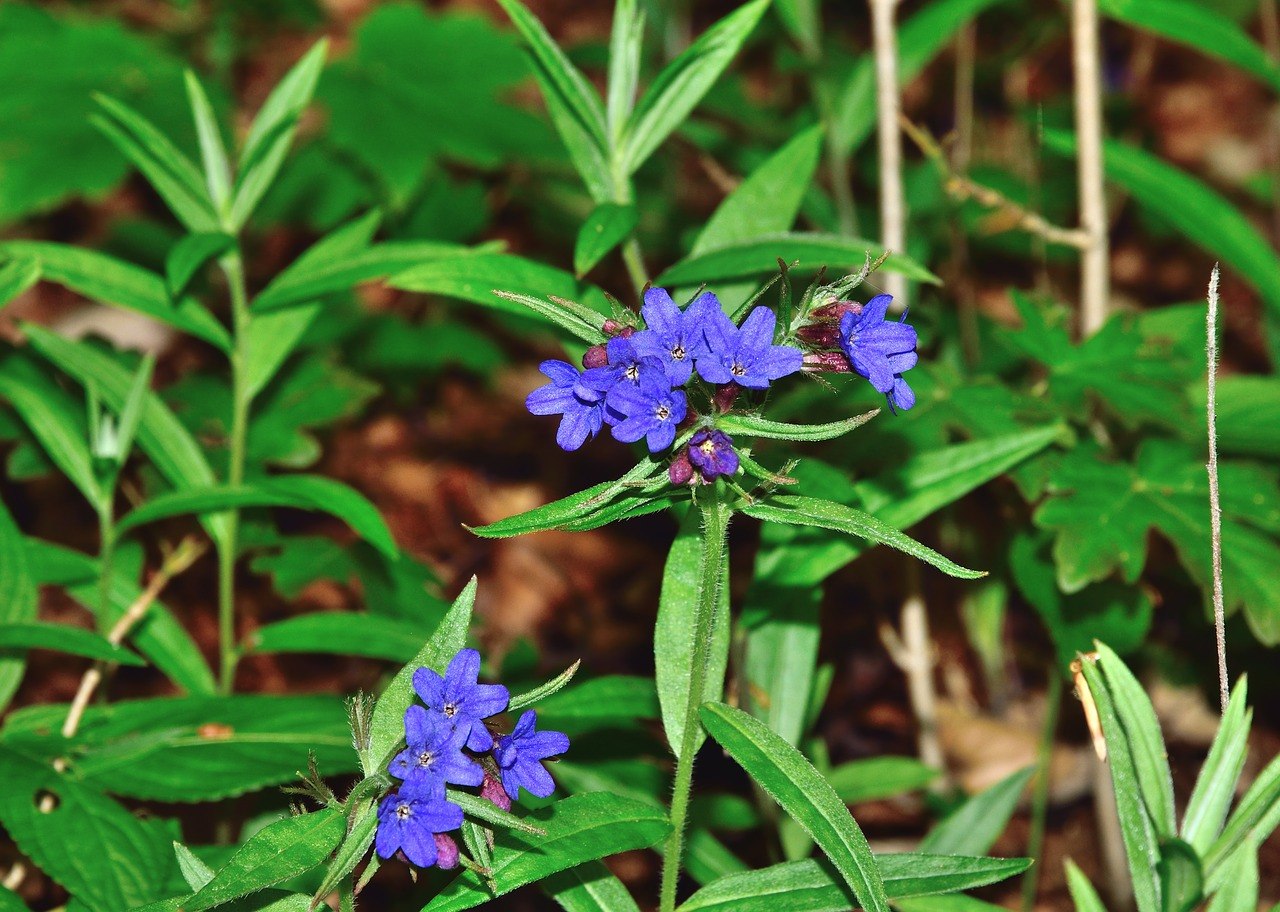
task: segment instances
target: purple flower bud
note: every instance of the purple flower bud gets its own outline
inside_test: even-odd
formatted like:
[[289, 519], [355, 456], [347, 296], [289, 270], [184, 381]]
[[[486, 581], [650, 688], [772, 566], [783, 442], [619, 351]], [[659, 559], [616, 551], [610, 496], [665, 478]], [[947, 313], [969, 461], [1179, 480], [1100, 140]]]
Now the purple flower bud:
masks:
[[839, 322], [846, 313], [860, 314], [864, 307], [860, 302], [850, 301], [838, 301], [815, 309], [811, 315], [815, 320]]
[[837, 325], [829, 322], [823, 323], [814, 323], [803, 326], [796, 332], [798, 338], [818, 348], [833, 349], [840, 345], [840, 335]]
[[739, 458], [733, 447], [731, 437], [719, 430], [702, 430], [695, 434], [691, 440], [688, 449], [689, 459], [700, 472], [705, 482], [712, 482], [717, 477], [736, 473], [740, 464]]
[[585, 369], [590, 369], [606, 366], [608, 362], [607, 348], [602, 343], [589, 348], [582, 356], [582, 364]]
[[729, 412], [732, 408], [741, 389], [737, 384], [731, 383], [717, 388], [713, 396], [713, 401], [718, 411], [723, 414]]
[[852, 369], [848, 359], [842, 352], [834, 351], [806, 353], [804, 357], [804, 371], [814, 373], [826, 372], [837, 373], [849, 373]]
[[503, 811], [509, 811], [511, 806], [511, 799], [507, 794], [500, 780], [494, 776], [486, 769], [484, 780], [481, 787], [480, 796], [488, 800]]
[[668, 470], [669, 479], [672, 484], [677, 486], [689, 483], [693, 477], [694, 469], [690, 459], [688, 449], [684, 448], [673, 459]]
[[456, 867], [459, 861], [459, 848], [456, 841], [449, 835], [445, 833], [434, 833], [434, 839], [437, 853], [436, 866], [444, 870], [450, 870]]

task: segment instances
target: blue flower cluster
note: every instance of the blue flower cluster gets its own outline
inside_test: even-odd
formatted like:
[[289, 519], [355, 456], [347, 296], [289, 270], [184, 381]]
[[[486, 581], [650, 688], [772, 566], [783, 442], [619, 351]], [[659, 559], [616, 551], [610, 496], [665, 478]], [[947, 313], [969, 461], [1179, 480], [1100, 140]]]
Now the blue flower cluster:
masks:
[[404, 716], [406, 748], [395, 756], [387, 770], [402, 783], [380, 802], [375, 846], [379, 856], [389, 858], [400, 852], [414, 866], [452, 868], [458, 864], [459, 849], [450, 832], [463, 825], [462, 809], [447, 799], [446, 785], [481, 787], [480, 794], [506, 811], [522, 788], [538, 797], [548, 797], [556, 786], [541, 761], [567, 752], [570, 740], [561, 732], [536, 730], [536, 714], [531, 710], [523, 713], [511, 733], [494, 738], [486, 721], [508, 709], [510, 695], [504, 686], [478, 683], [480, 656], [474, 649], [463, 649], [451, 660], [443, 677], [430, 668], [419, 668], [413, 675], [413, 688], [423, 703], [410, 706]]

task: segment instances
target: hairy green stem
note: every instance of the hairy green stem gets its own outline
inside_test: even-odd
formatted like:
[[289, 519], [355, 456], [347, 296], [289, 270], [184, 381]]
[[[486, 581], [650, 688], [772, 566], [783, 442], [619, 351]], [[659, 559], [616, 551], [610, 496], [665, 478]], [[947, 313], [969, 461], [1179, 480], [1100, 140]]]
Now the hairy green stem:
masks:
[[701, 491], [705, 498], [698, 503], [702, 516], [700, 580], [694, 627], [689, 687], [670, 809], [671, 832], [665, 845], [661, 879], [660, 912], [673, 912], [676, 905], [676, 894], [685, 842], [685, 832], [691, 795], [694, 760], [701, 728], [698, 711], [703, 702], [708, 668], [710, 647], [724, 566], [727, 559], [727, 531], [732, 512], [718, 486]]
[[[231, 358], [232, 412], [229, 439], [229, 458], [226, 481], [231, 487], [243, 484], [250, 399], [247, 383], [247, 331], [250, 319], [243, 261], [236, 251], [220, 261], [229, 286], [232, 309], [234, 343]], [[235, 628], [235, 573], [239, 519], [239, 509], [232, 509], [227, 512], [226, 532], [218, 546], [219, 572], [219, 595], [220, 691], [225, 694], [232, 693], [238, 657]]]
[[[1045, 835], [1050, 793], [1050, 771], [1052, 754], [1059, 717], [1063, 685], [1061, 670], [1053, 664], [1049, 670], [1044, 722], [1038, 749], [1035, 784], [1032, 797], [1031, 814], [1031, 830], [1029, 835], [1027, 853], [1029, 857], [1037, 859], [1041, 858]], [[1021, 906], [1022, 912], [1030, 912], [1034, 908], [1038, 890], [1038, 873], [1042, 865], [1033, 864], [1023, 877], [1022, 884]]]
[[104, 493], [103, 503], [97, 505], [100, 538], [99, 543], [99, 586], [98, 590], [99, 626], [104, 631], [110, 628], [108, 621], [110, 601], [111, 579], [116, 540], [115, 526], [113, 514], [113, 499], [110, 493]]

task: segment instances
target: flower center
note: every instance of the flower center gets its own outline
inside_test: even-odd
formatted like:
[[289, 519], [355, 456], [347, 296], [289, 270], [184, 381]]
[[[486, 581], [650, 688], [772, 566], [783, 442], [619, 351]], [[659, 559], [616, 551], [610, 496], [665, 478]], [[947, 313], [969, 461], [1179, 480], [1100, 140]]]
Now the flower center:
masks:
[[398, 819], [403, 820], [407, 820], [411, 815], [411, 809], [409, 804], [406, 802], [397, 805], [395, 812]]
[[665, 403], [657, 407], [655, 414], [659, 421], [664, 421], [668, 420], [671, 414], [670, 408]]
[[745, 368], [740, 362], [735, 362], [730, 369], [730, 373], [735, 376], [743, 376], [747, 373]]
[[420, 767], [427, 768], [432, 765], [434, 758], [433, 752], [429, 751], [423, 751], [418, 756], [418, 764]]
[[458, 704], [450, 702], [452, 703], [446, 703], [443, 707], [443, 714], [448, 718], [454, 717], [458, 710]]
[[639, 367], [638, 363], [630, 363], [624, 370], [624, 375], [628, 380], [637, 381], [639, 373]]
[[716, 449], [716, 443], [712, 440], [709, 439], [699, 444], [699, 449], [705, 456], [709, 458], [715, 455]]
[[686, 356], [686, 351], [681, 343], [677, 342], [673, 346], [670, 351], [671, 357], [677, 361], [683, 361]]

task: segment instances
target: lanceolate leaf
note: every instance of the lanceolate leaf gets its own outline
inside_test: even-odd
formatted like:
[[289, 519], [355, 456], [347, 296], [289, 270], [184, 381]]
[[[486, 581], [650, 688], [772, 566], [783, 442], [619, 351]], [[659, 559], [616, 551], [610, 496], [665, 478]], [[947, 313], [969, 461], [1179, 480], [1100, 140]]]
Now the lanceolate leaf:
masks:
[[[136, 909], [157, 898], [175, 864], [168, 828], [140, 821], [110, 798], [55, 771], [49, 762], [36, 760], [0, 745], [0, 768], [4, 769], [5, 785], [0, 791], [0, 822], [23, 854], [87, 908], [98, 911]], [[47, 814], [40, 809], [48, 795], [54, 807]]]
[[1224, 825], [1246, 757], [1248, 737], [1253, 712], [1247, 708], [1247, 682], [1243, 677], [1234, 689], [1207, 758], [1201, 770], [1183, 816], [1180, 835], [1203, 857]]
[[220, 322], [192, 297], [172, 299], [163, 278], [143, 268], [96, 251], [49, 242], [31, 241], [0, 241], [0, 256], [34, 258], [40, 262], [42, 278], [62, 285], [89, 298], [136, 311], [210, 343], [225, 351], [230, 351], [230, 336]]
[[543, 685], [525, 693], [511, 697], [508, 707], [508, 712], [515, 712], [537, 703], [555, 694], [569, 683], [577, 672], [581, 664], [581, 659], [573, 663], [565, 672]]
[[920, 851], [945, 855], [980, 854], [987, 852], [1002, 832], [1012, 816], [1034, 770], [1030, 767], [1013, 774], [969, 799], [931, 831], [920, 844]]
[[[715, 247], [685, 258], [663, 272], [654, 282], [660, 285], [695, 285], [729, 280], [753, 278], [777, 272], [777, 259], [797, 263], [796, 269], [815, 270], [824, 265], [835, 271], [846, 269], [855, 271], [863, 265], [867, 256], [875, 258], [884, 252], [880, 246], [872, 242], [829, 235], [802, 233], [781, 233], [754, 237], [728, 245]], [[885, 258], [881, 268], [887, 271], [899, 273], [918, 281], [939, 284], [942, 280], [913, 260], [896, 252]]]
[[20, 295], [35, 285], [40, 279], [40, 262], [33, 257], [20, 256], [11, 259], [0, 266], [0, 308], [4, 307]]
[[344, 834], [345, 822], [343, 815], [335, 809], [324, 809], [283, 819], [260, 830], [247, 840], [206, 886], [180, 905], [184, 912], [199, 912], [264, 889], [311, 870], [323, 862], [338, 845]]
[[627, 889], [605, 865], [596, 861], [581, 864], [546, 878], [542, 884], [543, 890], [555, 900], [567, 912], [640, 912], [639, 908]]
[[[261, 627], [252, 636], [248, 644], [249, 651], [256, 653], [309, 653], [343, 655], [356, 655], [403, 663], [413, 658], [421, 647], [424, 625], [401, 618], [367, 613], [325, 612], [298, 616]], [[352, 629], [359, 629], [359, 636], [351, 636]]]
[[217, 119], [206, 93], [197, 76], [190, 70], [186, 70], [183, 75], [188, 98], [197, 132], [206, 187], [215, 211], [221, 217], [230, 201], [231, 168]]
[[939, 771], [914, 758], [905, 757], [882, 756], [847, 762], [833, 768], [827, 776], [828, 781], [843, 801], [850, 805], [862, 801], [896, 796], [923, 788], [935, 780], [939, 776]]
[[746, 436], [797, 441], [814, 442], [832, 439], [843, 435], [865, 424], [879, 414], [881, 410], [877, 409], [852, 418], [823, 424], [803, 425], [772, 421], [755, 415], [745, 414], [728, 414], [717, 420], [717, 426], [731, 435], [740, 434]]
[[474, 576], [454, 602], [435, 631], [422, 647], [416, 657], [401, 669], [379, 697], [372, 718], [369, 749], [366, 756], [361, 758], [366, 775], [371, 775], [383, 769], [404, 737], [403, 716], [413, 700], [412, 676], [418, 668], [428, 667], [443, 675], [449, 662], [465, 645], [475, 600], [477, 584]]
[[56, 735], [67, 712], [65, 704], [27, 707], [12, 714], [0, 732], [0, 740], [34, 755], [51, 757], [74, 751], [73, 776], [98, 789], [127, 797], [173, 802], [212, 801], [291, 781], [306, 767], [309, 753], [314, 753], [322, 772], [333, 775], [352, 772], [357, 766], [342, 700], [329, 696], [288, 696], [240, 695], [228, 697], [187, 697], [124, 701], [89, 708], [75, 737], [69, 743]]
[[[679, 907], [679, 912], [774, 912], [781, 909], [791, 912], [843, 912], [858, 905], [858, 901], [830, 862], [805, 859], [726, 876], [701, 889]], [[886, 854], [874, 856], [882, 876], [886, 896], [890, 899], [961, 891], [995, 883], [1023, 872], [1030, 866], [1031, 859], [1008, 859], [918, 854]]]
[[[4, 504], [0, 501], [0, 620], [5, 626], [33, 621], [37, 612], [38, 592], [28, 564], [23, 537], [18, 527]], [[21, 682], [26, 666], [25, 657], [0, 653], [0, 711], [7, 705]]]
[[824, 852], [853, 892], [860, 907], [868, 912], [887, 912], [888, 904], [881, 874], [864, 836], [846, 807], [818, 771], [795, 749], [759, 721], [741, 711], [723, 704], [709, 703], [702, 708], [700, 715], [707, 731], [795, 821], [804, 828]]
[[171, 249], [166, 259], [166, 280], [169, 294], [175, 299], [181, 298], [196, 275], [210, 261], [235, 246], [235, 240], [231, 236], [218, 232], [188, 234]]
[[317, 900], [321, 901], [332, 893], [366, 856], [374, 841], [378, 820], [378, 801], [367, 799], [352, 810], [349, 805], [347, 833], [333, 858], [315, 895]]
[[626, 238], [636, 227], [639, 217], [635, 206], [612, 203], [602, 203], [596, 207], [579, 229], [574, 252], [574, 271], [579, 276], [586, 274], [605, 256]]
[[595, 793], [571, 796], [530, 815], [530, 821], [547, 831], [543, 836], [527, 835], [512, 831], [499, 835], [489, 875], [495, 890], [491, 894], [478, 873], [467, 871], [453, 881], [425, 907], [424, 912], [457, 912], [480, 905], [519, 887], [584, 863], [621, 852], [652, 846], [666, 835], [669, 825], [661, 809], [610, 794]]
[[194, 487], [157, 496], [124, 516], [117, 525], [118, 532], [122, 533], [157, 520], [185, 514], [205, 514], [235, 507], [274, 506], [327, 512], [342, 519], [386, 556], [393, 559], [399, 554], [394, 540], [377, 510], [365, 497], [346, 485], [323, 476], [298, 474], [277, 476], [258, 480], [239, 486]]
[[1067, 859], [1066, 866], [1068, 886], [1075, 908], [1076, 912], [1107, 912], [1106, 908], [1088, 878], [1071, 859]]
[[960, 566], [869, 514], [834, 502], [792, 495], [784, 495], [744, 506], [742, 512], [758, 519], [787, 524], [817, 527], [859, 536], [873, 542], [887, 544], [936, 567], [949, 575], [965, 579], [974, 579], [983, 576], [983, 572], [970, 570]]
[[61, 624], [43, 623], [10, 623], [0, 626], [0, 649], [10, 653], [33, 649], [50, 650], [76, 656], [134, 666], [145, 666], [145, 662], [129, 650], [114, 645], [105, 638], [94, 632]]
[[1254, 851], [1280, 824], [1280, 756], [1272, 760], [1257, 777], [1241, 799], [1220, 834], [1203, 857], [1205, 874], [1211, 888], [1219, 887], [1222, 874], [1236, 851]]

